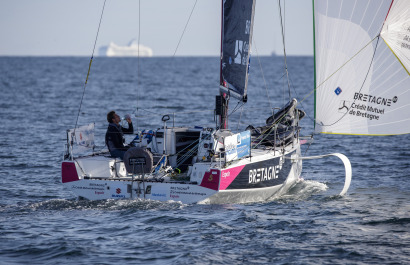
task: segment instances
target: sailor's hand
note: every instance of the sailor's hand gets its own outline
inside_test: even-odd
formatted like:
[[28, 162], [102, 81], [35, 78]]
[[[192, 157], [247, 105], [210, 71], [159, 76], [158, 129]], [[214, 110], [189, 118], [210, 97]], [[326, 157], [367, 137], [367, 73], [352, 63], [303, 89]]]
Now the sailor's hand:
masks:
[[128, 123], [132, 123], [131, 117], [128, 113], [126, 116], [125, 114], [125, 119]]

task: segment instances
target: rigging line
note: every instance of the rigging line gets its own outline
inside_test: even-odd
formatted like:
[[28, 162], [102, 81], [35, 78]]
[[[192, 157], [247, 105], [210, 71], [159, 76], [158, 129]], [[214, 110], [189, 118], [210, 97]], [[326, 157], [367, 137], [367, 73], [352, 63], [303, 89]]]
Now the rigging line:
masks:
[[196, 145], [194, 146], [185, 153], [178, 158], [176, 162], [177, 164], [176, 168], [177, 167], [178, 167], [183, 163], [190, 157], [194, 157], [193, 156], [198, 150], [198, 145]]
[[180, 158], [177, 159], [177, 163], [176, 168], [182, 164], [183, 163], [196, 152], [199, 150], [199, 145], [201, 145], [205, 140], [209, 140], [211, 136], [211, 134], [209, 134], [202, 139], [198, 139], [186, 147], [182, 150], [175, 154], [177, 156], [197, 142], [198, 142], [197, 144], [192, 147], [189, 151], [184, 154], [182, 154]]
[[[311, 118], [308, 113], [307, 110], [302, 103], [301, 101], [300, 103], [298, 100], [297, 105], [299, 105], [299, 102], [301, 106], [302, 111], [303, 109], [305, 113], [313, 122], [315, 120]], [[293, 84], [293, 82], [291, 78], [288, 79], [290, 79], [291, 87], [292, 87], [294, 92], [296, 96], [296, 99], [300, 98], [299, 97], [295, 87]]]
[[198, 0], [196, 0], [189, 16], [188, 21], [187, 21], [185, 26], [178, 43], [176, 48], [175, 50], [172, 58], [174, 58], [179, 46], [181, 42], [185, 32], [190, 20], [196, 5]]
[[[303, 109], [307, 117], [314, 123], [315, 123], [315, 119], [310, 116], [307, 110], [302, 103], [304, 101], [302, 100], [303, 101], [298, 101], [297, 103], [297, 107], [300, 103], [301, 107], [301, 109]], [[292, 85], [294, 92], [295, 93], [297, 98], [298, 98], [298, 95], [294, 86]], [[293, 84], [292, 80], [291, 83]], [[311, 133], [314, 134], [314, 133], [315, 132]]]
[[[368, 70], [361, 86], [359, 92], [359, 94], [362, 90], [370, 72], [370, 70], [372, 66], [376, 52], [380, 38], [380, 34], [379, 33], [377, 40], [374, 50], [372, 58], [370, 62]], [[346, 116], [352, 107], [352, 105], [351, 105], [344, 115], [343, 115], [337, 120], [333, 123], [329, 125], [323, 125], [319, 124], [317, 125], [325, 126], [331, 126], [339, 122], [340, 120]], [[317, 124], [316, 121], [314, 122]], [[355, 99], [354, 102], [356, 101]]]
[[[202, 110], [190, 111], [172, 112], [166, 112], [162, 113], [154, 112], [148, 109], [141, 108], [140, 111], [143, 111], [153, 115], [148, 117], [157, 116], [160, 116], [174, 114], [183, 114], [198, 113], [213, 112], [214, 110], [215, 109]], [[266, 110], [266, 107], [247, 107], [246, 109], [247, 111], [254, 110]], [[140, 117], [146, 117], [148, 116], [143, 115], [145, 116], [137, 116]], [[246, 104], [242, 104], [239, 108], [245, 105]], [[241, 103], [240, 101], [239, 103]], [[278, 109], [277, 107], [276, 109]]]
[[[264, 135], [265, 135], [265, 133], [269, 131], [269, 133], [273, 130], [275, 125], [280, 123], [288, 114], [291, 110], [292, 109], [290, 109], [281, 116], [275, 121], [277, 122], [273, 122], [266, 130], [261, 133], [262, 134], [255, 139], [257, 140]], [[269, 136], [269, 134], [267, 134], [261, 141], [254, 146], [255, 148], [261, 144], [261, 142]], [[295, 106], [295, 111], [297, 110]]]
[[[184, 154], [181, 153], [184, 151], [188, 149], [192, 146], [194, 146], [191, 148], [195, 148], [195, 146], [200, 144], [205, 140], [207, 140], [210, 136], [211, 135], [207, 136], [202, 139], [198, 138], [198, 139], [194, 141], [183, 149], [179, 151], [179, 152], [175, 154], [177, 156], [181, 154], [182, 154], [182, 157], [187, 153], [188, 153], [191, 151], [189, 150]], [[177, 158], [177, 161], [181, 159], [181, 158]]]
[[82, 103], [84, 98], [86, 86], [87, 84], [90, 71], [94, 53], [95, 51], [96, 44], [98, 37], [102, 19], [106, 2], [106, 0], [104, 0], [103, 6], [100, 18], [96, 36], [93, 48], [92, 55], [90, 59], [88, 71], [86, 78], [86, 80], [83, 87], [83, 91], [82, 95], [78, 112], [74, 129], [74, 134], [75, 136], [75, 131], [77, 127], [79, 117], [81, 110]]
[[241, 105], [240, 109], [241, 109], [239, 120], [238, 119], [237, 132], [239, 130], [239, 126], [241, 121], [243, 109], [244, 109]]
[[182, 114], [198, 113], [213, 112], [214, 112], [214, 109], [202, 110], [195, 111], [177, 112], [169, 112], [161, 113], [155, 112], [148, 110], [142, 108], [142, 109], [139, 110], [147, 112], [150, 114], [153, 114], [148, 116], [147, 115], [139, 116], [137, 117], [156, 117], [165, 115]]
[[[373, 53], [372, 58], [370, 62], [368, 70], [361, 86], [359, 92], [361, 92], [366, 81], [372, 65], [374, 61], [374, 59], [380, 38], [380, 34], [376, 36], [372, 41], [377, 38], [377, 40]], [[352, 107], [352, 104], [348, 109], [344, 115], [343, 115], [337, 120], [331, 124], [327, 125], [317, 123], [315, 120], [313, 120], [315, 124], [322, 126], [331, 126], [337, 123], [346, 116]], [[352, 57], [349, 61], [354, 58]], [[308, 117], [311, 119], [309, 115]], [[353, 55], [356, 56], [356, 55], [357, 54]], [[366, 47], [368, 44], [365, 46]], [[364, 49], [363, 47], [362, 50]], [[340, 68], [337, 70], [338, 71]], [[321, 85], [323, 84], [322, 82]], [[355, 99], [354, 102], [356, 101]]]
[[[259, 138], [263, 138], [254, 146], [253, 147], [255, 148], [259, 146], [269, 135], [272, 131], [274, 129], [275, 129], [275, 133], [274, 131], [275, 135], [276, 133], [275, 125], [280, 123], [285, 116], [289, 113], [291, 109], [289, 109], [288, 112], [284, 113], [278, 120], [270, 125], [266, 130], [262, 132], [260, 136], [259, 136], [254, 140], [258, 140]], [[269, 132], [267, 135], [266, 133], [269, 131]], [[295, 109], [296, 111], [296, 108]]]
[[[141, 19], [141, 1], [139, 0], [138, 5], [139, 5], [138, 8], [139, 11], [138, 16], [138, 51], [137, 70], [137, 107], [134, 113], [136, 112], [138, 114], [135, 116], [138, 116], [139, 108], [139, 99], [140, 81], [140, 45]], [[139, 131], [139, 127], [138, 118], [136, 119], [137, 131]]]
[[[284, 1], [284, 14], [283, 21], [286, 21], [286, 1]], [[283, 27], [284, 32], [284, 36], [285, 36], [286, 30], [286, 24], [284, 24]]]
[[[199, 144], [195, 144], [192, 148], [188, 149], [188, 151], [180, 156], [177, 160], [177, 162], [176, 160], [178, 166], [182, 163], [186, 161], [187, 158], [191, 157], [194, 153], [198, 151], [198, 148]], [[179, 153], [175, 155], [177, 156], [182, 152], [179, 152]]]
[[281, 75], [277, 80], [278, 82], [287, 74], [285, 73]]
[[[311, 117], [308, 112], [304, 105], [303, 105], [301, 101], [300, 103], [299, 100], [296, 105], [295, 108], [295, 110], [298, 110], [298, 108], [296, 108], [296, 107], [300, 106], [298, 105], [300, 104], [302, 110], [304, 110], [306, 116], [313, 122], [316, 122], [313, 120], [315, 119]], [[292, 87], [297, 99], [299, 98], [298, 94], [294, 85], [292, 84], [294, 84], [291, 78], [290, 77], [291, 87]], [[312, 139], [313, 139], [314, 131], [313, 129], [312, 135]], [[308, 148], [305, 152], [306, 155], [308, 149], [310, 148], [308, 147]], [[299, 121], [300, 123], [300, 120]]]
[[284, 56], [285, 74], [286, 72], [288, 86], [289, 100], [291, 99], [290, 87], [289, 78], [288, 68], [287, 64], [287, 60], [285, 44], [285, 32], [283, 20], [284, 19], [282, 16], [281, 3], [280, 5], [281, 0], [278, 0], [279, 8], [280, 19], [281, 25], [282, 39]]
[[241, 106], [238, 105], [242, 102], [240, 101], [239, 100], [237, 104], [230, 114], [228, 114], [228, 118], [234, 113], [238, 110], [237, 109], [241, 108], [245, 103], [243, 103], [243, 101]]
[[[371, 40], [363, 47], [348, 60], [344, 63], [322, 82], [302, 99], [300, 102], [302, 102], [307, 99], [310, 95], [318, 89], [334, 75], [338, 72], [347, 64], [351, 61], [368, 46], [377, 38], [378, 39], [377, 42], [378, 44], [380, 34], [379, 34], [376, 36]], [[376, 45], [371, 62], [372, 65], [377, 46], [377, 43]], [[370, 71], [370, 68], [369, 69]]]
[[266, 93], [271, 110], [273, 111], [273, 108], [272, 103], [269, 96], [268, 89], [266, 81], [263, 70], [260, 59], [257, 49], [255, 40], [253, 40], [253, 42], [257, 56], [260, 69], [263, 79], [266, 92]]

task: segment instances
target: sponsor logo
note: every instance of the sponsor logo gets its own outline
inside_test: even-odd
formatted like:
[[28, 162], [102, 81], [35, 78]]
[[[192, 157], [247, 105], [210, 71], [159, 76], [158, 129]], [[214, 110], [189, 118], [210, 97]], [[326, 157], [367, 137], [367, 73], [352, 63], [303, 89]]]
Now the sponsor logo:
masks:
[[251, 22], [250, 20], [246, 20], [245, 33], [247, 35], [249, 35], [251, 30]]
[[116, 194], [112, 194], [112, 198], [125, 198], [125, 195], [119, 194], [121, 193], [121, 189], [119, 188], [116, 189]]
[[155, 197], [166, 197], [166, 194], [158, 193], [152, 193], [152, 196]]
[[376, 119], [374, 120], [379, 120], [380, 116], [381, 115], [385, 114], [385, 109], [383, 108], [379, 108], [368, 106], [367, 106], [364, 104], [358, 104], [352, 103], [350, 112], [348, 113], [351, 115], [359, 116], [367, 118], [370, 120]]
[[108, 184], [104, 183], [106, 184], [103, 184], [89, 183], [89, 186], [98, 186], [103, 187]]
[[[389, 107], [398, 101], [397, 95], [392, 98], [387, 98], [379, 97], [368, 94], [354, 93], [353, 100], [354, 98], [355, 102], [351, 103], [348, 113], [350, 115], [368, 119], [369, 120], [379, 120], [385, 113], [387, 109], [383, 106]], [[341, 103], [339, 108], [339, 112], [343, 112], [348, 108], [344, 106], [348, 106], [350, 104], [349, 101], [343, 101], [343, 106]], [[371, 106], [371, 104], [375, 104], [378, 106]]]
[[355, 93], [353, 99], [356, 100], [364, 102], [374, 103], [375, 104], [387, 106], [391, 106], [392, 103], [396, 103], [398, 101], [398, 97], [396, 96], [391, 99], [381, 97], [377, 97], [372, 95], [359, 93]]
[[[247, 63], [247, 54], [249, 50], [249, 43], [246, 41], [240, 40], [236, 40], [235, 45], [235, 55], [233, 63], [237, 64], [246, 65]], [[230, 62], [231, 65], [231, 59], [229, 62]]]
[[72, 189], [83, 190], [93, 190], [97, 191], [95, 190], [103, 191], [105, 190], [104, 186], [100, 186], [104, 184], [93, 184], [95, 185], [83, 186], [78, 186], [74, 185], [70, 187], [72, 187]]
[[226, 144], [225, 147], [226, 152], [228, 152], [232, 150], [236, 149], [236, 145], [231, 143], [230, 144]]
[[209, 173], [211, 173], [208, 178], [207, 180], [210, 182], [214, 180], [214, 174], [216, 178], [218, 174], [218, 171], [212, 171]]
[[342, 89], [339, 87], [337, 87], [334, 92], [335, 92], [335, 93], [337, 96], [341, 94], [342, 93]]
[[229, 177], [230, 175], [230, 171], [225, 171], [222, 173], [222, 177], [225, 178]]
[[338, 111], [341, 113], [347, 113], [349, 109], [348, 107], [350, 104], [350, 102], [344, 100], [343, 99], [340, 103]]
[[260, 182], [267, 181], [278, 178], [279, 173], [282, 168], [283, 162], [283, 158], [281, 157], [279, 161], [279, 164], [275, 166], [266, 167], [255, 169], [253, 169], [249, 170], [249, 184], [255, 184]]

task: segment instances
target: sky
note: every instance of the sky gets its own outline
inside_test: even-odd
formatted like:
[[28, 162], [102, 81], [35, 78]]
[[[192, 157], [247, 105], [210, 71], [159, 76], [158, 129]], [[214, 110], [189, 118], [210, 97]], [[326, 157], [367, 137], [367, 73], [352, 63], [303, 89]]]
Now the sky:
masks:
[[[191, 56], [218, 56], [220, 51], [220, 40], [221, 4], [220, 0], [197, 0], [196, 6], [194, 0], [107, 0], [105, 6], [94, 54], [98, 56], [98, 49], [113, 42], [119, 45], [127, 45], [131, 40], [139, 38], [142, 45], [152, 48], [154, 56]], [[94, 45], [104, 0], [0, 0], [0, 56], [90, 56], [93, 52]], [[313, 55], [313, 39], [312, 4], [311, 0], [286, 0], [281, 2], [284, 7], [286, 51], [288, 55]], [[273, 53], [283, 54], [282, 38], [277, 0], [257, 0], [256, 4], [253, 43], [252, 52], [261, 56]], [[194, 5], [195, 7], [180, 44], [178, 44]]]

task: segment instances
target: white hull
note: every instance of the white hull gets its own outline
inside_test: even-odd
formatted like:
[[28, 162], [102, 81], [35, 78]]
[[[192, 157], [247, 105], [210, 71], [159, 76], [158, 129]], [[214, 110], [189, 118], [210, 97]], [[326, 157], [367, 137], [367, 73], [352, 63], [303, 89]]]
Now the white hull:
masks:
[[[72, 161], [64, 161], [62, 167], [62, 184], [74, 192], [77, 196], [91, 200], [114, 199], [145, 199], [161, 201], [179, 201], [186, 204], [195, 203], [209, 203], [213, 204], [232, 203], [241, 203], [265, 201], [273, 196], [287, 191], [299, 178], [302, 166], [301, 160], [292, 160], [283, 158], [292, 156], [299, 157], [300, 151], [300, 146], [296, 139], [294, 145], [287, 146], [284, 151], [262, 150], [257, 149], [252, 151], [253, 156], [232, 162], [229, 166], [221, 167], [217, 161], [213, 163], [200, 162], [193, 164], [192, 170], [188, 173], [189, 180], [165, 179], [160, 182], [146, 174], [144, 181], [136, 176], [129, 175], [123, 176], [110, 172], [113, 164], [114, 160], [103, 155], [77, 158]], [[117, 163], [117, 167], [121, 168], [121, 163]]]

